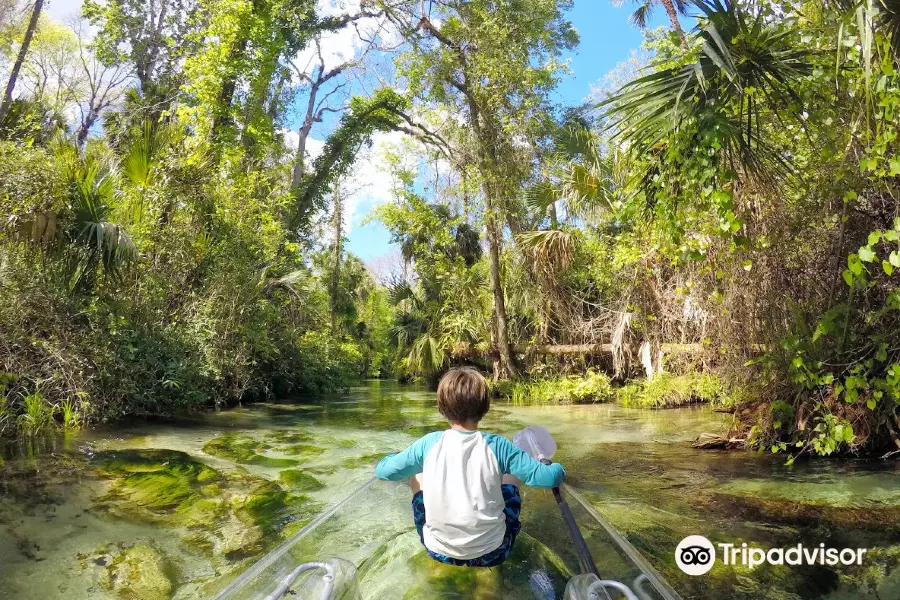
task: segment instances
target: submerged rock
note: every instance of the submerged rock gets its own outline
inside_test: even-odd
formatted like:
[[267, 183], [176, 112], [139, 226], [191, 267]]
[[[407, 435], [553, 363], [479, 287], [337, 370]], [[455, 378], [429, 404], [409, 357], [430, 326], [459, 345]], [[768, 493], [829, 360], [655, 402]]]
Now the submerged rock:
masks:
[[242, 521], [260, 527], [264, 533], [272, 533], [279, 532], [287, 524], [298, 519], [302, 514], [304, 505], [310, 501], [308, 497], [289, 494], [277, 484], [273, 482], [266, 481], [255, 488], [246, 496], [238, 509], [237, 514]]
[[166, 558], [163, 552], [148, 543], [141, 543], [118, 550], [109, 551], [109, 558], [104, 558], [95, 564], [106, 564], [100, 578], [100, 585], [123, 600], [167, 600], [172, 596], [177, 578], [175, 568]]
[[309, 444], [294, 444], [283, 448], [279, 451], [292, 456], [297, 456], [306, 459], [313, 458], [322, 454], [327, 450], [322, 447]]

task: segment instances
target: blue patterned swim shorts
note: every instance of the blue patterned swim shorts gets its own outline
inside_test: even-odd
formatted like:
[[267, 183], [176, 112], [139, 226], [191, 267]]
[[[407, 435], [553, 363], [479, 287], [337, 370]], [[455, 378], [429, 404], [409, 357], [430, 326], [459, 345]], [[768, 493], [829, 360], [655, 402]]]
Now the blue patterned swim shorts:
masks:
[[[450, 557], [425, 549], [431, 558], [442, 563], [458, 566], [479, 567], [491, 567], [500, 565], [510, 554], [517, 535], [522, 527], [519, 518], [521, 510], [521, 499], [518, 488], [511, 484], [503, 484], [501, 487], [505, 505], [504, 511], [506, 524], [506, 532], [502, 542], [499, 547], [477, 558], [463, 560]], [[421, 541], [424, 546], [423, 529], [426, 520], [426, 516], [422, 491], [418, 491], [412, 498], [412, 507], [415, 524]]]

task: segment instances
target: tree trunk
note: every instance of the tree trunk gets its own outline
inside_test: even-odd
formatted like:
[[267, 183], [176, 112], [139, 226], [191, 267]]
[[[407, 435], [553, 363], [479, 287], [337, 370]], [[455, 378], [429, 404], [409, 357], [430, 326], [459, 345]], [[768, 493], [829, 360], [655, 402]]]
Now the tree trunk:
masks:
[[674, 31], [676, 31], [684, 43], [684, 33], [682, 28], [678, 19], [678, 13], [672, 0], [661, 0], [664, 7], [668, 15]]
[[342, 201], [339, 183], [335, 183], [333, 194], [334, 211], [333, 216], [333, 229], [334, 237], [332, 263], [332, 269], [330, 285], [332, 331], [337, 330], [338, 304], [338, 295], [340, 287], [341, 260], [342, 248]]
[[26, 57], [32, 39], [38, 23], [44, 0], [35, 0], [31, 16], [21, 47], [16, 60], [13, 66], [2, 103], [0, 106], [0, 122], [3, 121], [10, 107], [13, 92], [16, 85], [19, 72]]
[[[236, 71], [226, 75], [221, 87], [213, 121], [211, 130], [213, 142], [219, 142], [226, 121], [230, 120], [230, 112], [232, 101], [236, 88], [238, 75]], [[245, 53], [249, 41], [246, 35], [242, 35], [240, 38], [236, 40], [231, 49], [226, 63], [234, 66]]]
[[486, 188], [485, 201], [485, 213], [487, 234], [489, 245], [490, 276], [493, 295], [493, 308], [496, 321], [495, 331], [496, 335], [496, 344], [500, 358], [501, 378], [505, 376], [513, 379], [518, 378], [519, 374], [510, 347], [507, 317], [505, 306], [505, 297], [500, 269], [501, 235], [500, 227], [491, 194]]
[[97, 115], [92, 106], [84, 121], [78, 128], [76, 135], [76, 142], [79, 147], [83, 146], [89, 134], [91, 128], [97, 120]]

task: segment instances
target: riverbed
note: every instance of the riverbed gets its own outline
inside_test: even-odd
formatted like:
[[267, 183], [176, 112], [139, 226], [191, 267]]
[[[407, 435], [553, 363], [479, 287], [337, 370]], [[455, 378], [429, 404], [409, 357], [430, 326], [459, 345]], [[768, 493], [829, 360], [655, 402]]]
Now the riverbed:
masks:
[[[211, 597], [261, 556], [298, 531], [329, 506], [369, 481], [376, 459], [444, 426], [436, 411], [433, 392], [375, 380], [343, 394], [242, 407], [168, 422], [122, 424], [5, 447], [0, 481], [0, 599], [155, 599]], [[639, 550], [685, 599], [899, 599], [900, 591], [900, 468], [896, 461], [813, 461], [786, 465], [785, 456], [692, 450], [689, 442], [702, 432], [724, 433], [731, 418], [702, 407], [655, 411], [626, 409], [613, 404], [524, 407], [495, 402], [482, 428], [510, 436], [526, 425], [539, 423], [554, 433], [571, 484]], [[476, 576], [464, 570], [443, 571], [421, 559], [406, 513], [406, 490], [394, 487], [389, 495], [372, 493], [343, 513], [351, 524], [329, 532], [328, 551], [346, 554], [359, 566], [363, 598], [528, 598], [528, 591], [559, 598], [567, 576], [577, 570], [576, 557], [548, 491], [528, 490], [524, 495], [522, 551], [530, 564], [541, 564], [549, 587], [535, 592], [534, 574], [510, 567], [496, 576]], [[707, 576], [691, 577], [677, 569], [673, 553], [679, 540], [694, 533], [718, 542], [773, 548], [803, 545], [869, 549], [861, 566], [735, 566], [718, 563]], [[579, 516], [600, 568], [615, 566], [596, 525], [585, 513]], [[390, 520], [404, 535], [375, 543], [377, 518]]]

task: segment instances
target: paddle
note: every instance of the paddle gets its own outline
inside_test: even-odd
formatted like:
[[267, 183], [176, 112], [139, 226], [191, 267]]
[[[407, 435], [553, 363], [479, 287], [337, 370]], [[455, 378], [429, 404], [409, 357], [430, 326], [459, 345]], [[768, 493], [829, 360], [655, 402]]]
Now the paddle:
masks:
[[[642, 573], [642, 576], [635, 580], [635, 585], [639, 590], [641, 598], [647, 598], [646, 592], [640, 592], [640, 584], [642, 579], [650, 583], [665, 600], [682, 600], [680, 596], [625, 538], [620, 532], [616, 529], [574, 489], [563, 483], [568, 494], [575, 498], [602, 527]], [[546, 464], [550, 464], [550, 458], [557, 452], [557, 445], [551, 434], [541, 425], [532, 425], [518, 432], [513, 439], [514, 444], [532, 457]], [[568, 505], [557, 488], [553, 488], [553, 492], [570, 532], [579, 555], [579, 559], [586, 572], [599, 576], [592, 557]], [[610, 583], [603, 581], [599, 583]]]
[[[532, 425], [515, 434], [513, 443], [531, 457], [539, 460], [544, 464], [551, 464], [551, 459], [557, 449], [555, 441], [546, 429], [538, 425]], [[563, 498], [559, 487], [553, 487], [552, 491], [573, 541], [583, 572], [593, 574], [600, 578], [599, 573], [590, 552], [571, 511], [565, 499]]]

